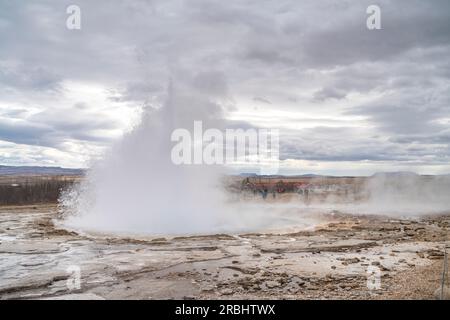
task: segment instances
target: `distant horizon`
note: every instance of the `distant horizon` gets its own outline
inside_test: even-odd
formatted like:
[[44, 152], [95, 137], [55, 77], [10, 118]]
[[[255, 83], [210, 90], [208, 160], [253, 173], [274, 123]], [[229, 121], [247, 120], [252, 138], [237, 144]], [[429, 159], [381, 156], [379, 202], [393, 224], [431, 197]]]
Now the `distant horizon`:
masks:
[[[293, 173], [266, 175], [262, 175], [255, 173], [250, 172], [228, 173], [224, 174], [227, 176], [239, 176], [243, 178], [250, 177], [306, 177], [304, 178], [317, 176], [318, 177], [370, 177], [379, 174], [412, 174], [420, 176], [446, 176], [450, 175], [450, 173], [438, 174], [423, 174], [417, 173], [413, 171], [378, 171], [371, 174], [361, 175], [347, 175], [325, 174], [319, 174], [311, 172], [309, 173]], [[88, 167], [84, 168], [75, 168], [47, 165], [49, 166], [25, 165], [18, 165], [0, 164], [0, 177], [2, 174], [2, 168], [6, 168], [17, 169], [21, 168], [36, 169], [57, 169], [67, 171], [87, 171], [91, 168]]]

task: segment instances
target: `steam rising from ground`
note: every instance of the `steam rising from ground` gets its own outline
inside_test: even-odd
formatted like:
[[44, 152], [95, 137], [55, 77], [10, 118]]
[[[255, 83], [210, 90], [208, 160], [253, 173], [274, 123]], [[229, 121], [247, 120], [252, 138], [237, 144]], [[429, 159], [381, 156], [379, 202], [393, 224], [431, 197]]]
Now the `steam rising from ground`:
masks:
[[330, 185], [335, 188], [324, 193], [320, 189], [311, 191], [308, 200], [301, 196], [297, 199], [291, 199], [290, 203], [297, 203], [297, 208], [305, 214], [326, 214], [338, 212], [355, 215], [380, 215], [407, 218], [413, 218], [426, 215], [450, 213], [450, 176], [422, 176], [412, 173], [378, 173], [368, 178], [358, 178], [360, 182], [354, 182], [347, 185]]
[[439, 213], [450, 212], [450, 176], [421, 176], [411, 173], [398, 173], [394, 174], [377, 174], [366, 181], [363, 189], [365, 200], [360, 204], [354, 208], [362, 213], [374, 213], [391, 215], [414, 216]]
[[[170, 157], [172, 144], [170, 139], [173, 129], [178, 128], [192, 129], [193, 120], [202, 120], [204, 124], [216, 127], [221, 126], [222, 108], [221, 102], [225, 97], [225, 90], [214, 76], [203, 75], [190, 82], [170, 86], [167, 100], [163, 108], [146, 110], [140, 124], [109, 152], [102, 161], [94, 165], [83, 183], [63, 196], [62, 203], [68, 215], [65, 224], [73, 228], [96, 231], [156, 234], [173, 233], [199, 233], [216, 229], [224, 216], [222, 204], [224, 200], [223, 195], [219, 187], [221, 168], [216, 166], [178, 166], [173, 164]], [[215, 95], [207, 94], [200, 84], [206, 81], [214, 87]]]

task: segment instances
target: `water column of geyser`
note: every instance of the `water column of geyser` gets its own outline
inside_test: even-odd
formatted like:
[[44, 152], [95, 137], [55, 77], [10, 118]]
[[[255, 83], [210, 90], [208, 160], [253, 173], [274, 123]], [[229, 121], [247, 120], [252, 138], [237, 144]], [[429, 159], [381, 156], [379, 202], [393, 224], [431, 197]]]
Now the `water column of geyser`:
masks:
[[198, 85], [176, 82], [171, 82], [165, 104], [162, 108], [145, 110], [140, 123], [108, 152], [104, 156], [102, 160], [92, 166], [83, 182], [71, 191], [66, 193], [62, 199], [63, 210], [69, 212], [63, 224], [72, 229], [100, 232], [111, 232], [141, 234], [172, 234], [209, 233], [222, 229], [226, 216], [223, 211], [224, 198], [219, 186], [221, 171], [219, 166], [193, 165], [174, 165], [170, 157], [173, 144], [170, 140], [172, 131], [176, 128], [185, 128], [191, 131], [194, 121], [201, 120], [205, 126], [221, 127], [222, 109], [219, 100], [223, 97], [211, 94]]

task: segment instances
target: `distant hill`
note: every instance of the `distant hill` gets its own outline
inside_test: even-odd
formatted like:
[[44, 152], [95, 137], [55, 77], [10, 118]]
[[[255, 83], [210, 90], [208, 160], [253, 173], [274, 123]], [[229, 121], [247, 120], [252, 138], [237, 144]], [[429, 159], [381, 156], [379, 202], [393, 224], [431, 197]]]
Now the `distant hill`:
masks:
[[70, 169], [58, 167], [51, 167], [29, 166], [6, 166], [0, 165], [0, 175], [6, 176], [13, 175], [83, 175], [85, 171], [82, 169]]
[[326, 178], [331, 176], [312, 174], [292, 175], [259, 175], [255, 173], [242, 173], [238, 175], [242, 177], [254, 177], [269, 178], [273, 179], [278, 178], [282, 179], [285, 178], [289, 178], [293, 179], [298, 178]]
[[419, 175], [413, 172], [405, 171], [400, 171], [398, 172], [379, 172], [372, 175], [372, 177], [386, 177], [391, 178], [410, 177], [418, 177]]
[[421, 175], [414, 172], [406, 171], [398, 171], [394, 172], [377, 172], [370, 176], [339, 176], [327, 175], [313, 174], [291, 175], [260, 175], [253, 173], [242, 173], [238, 176], [245, 177], [253, 177], [264, 178], [277, 179], [275, 178], [284, 179], [310, 178], [345, 178], [366, 177], [370, 177], [399, 178], [413, 177], [430, 176], [450, 176], [450, 174], [436, 175]]

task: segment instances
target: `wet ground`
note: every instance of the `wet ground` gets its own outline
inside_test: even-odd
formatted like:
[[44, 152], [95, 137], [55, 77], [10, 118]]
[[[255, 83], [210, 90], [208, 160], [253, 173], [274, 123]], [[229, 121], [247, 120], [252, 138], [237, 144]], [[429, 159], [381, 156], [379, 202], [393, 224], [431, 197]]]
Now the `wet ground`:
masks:
[[[450, 215], [441, 215], [412, 220], [374, 216], [355, 216], [337, 213], [322, 218], [322, 223], [313, 230], [241, 234], [177, 237], [135, 238], [81, 235], [58, 228], [53, 223], [57, 210], [54, 205], [0, 207], [0, 299], [68, 299], [231, 299], [235, 298], [316, 299], [433, 299], [435, 290], [439, 287], [443, 261], [443, 247], [450, 242]], [[77, 278], [80, 274], [79, 288]]]

